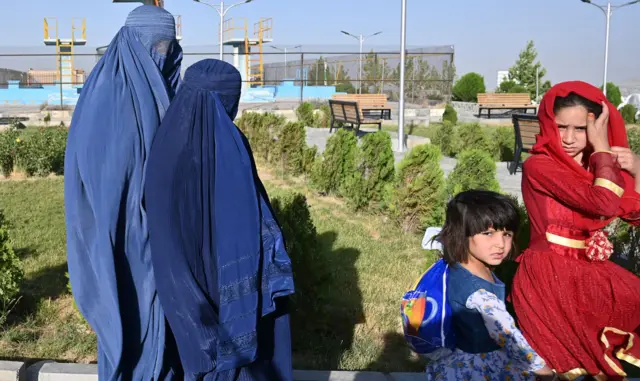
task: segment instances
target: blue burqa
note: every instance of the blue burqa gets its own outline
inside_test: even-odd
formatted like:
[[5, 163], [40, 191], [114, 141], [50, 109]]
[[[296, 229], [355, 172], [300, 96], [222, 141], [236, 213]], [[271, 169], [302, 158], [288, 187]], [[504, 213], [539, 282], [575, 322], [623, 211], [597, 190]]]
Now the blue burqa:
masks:
[[158, 299], [152, 266], [146, 214], [143, 197], [144, 174], [152, 141], [179, 84], [182, 51], [176, 40], [174, 18], [165, 10], [152, 6], [140, 6], [130, 13], [125, 25], [115, 37], [87, 80], [75, 111], [69, 133], [65, 161], [65, 203], [69, 273], [74, 297], [81, 312], [97, 335], [99, 380], [149, 380], [182, 379], [179, 358], [161, 306]]
[[241, 87], [240, 73], [231, 65], [217, 60], [203, 60], [186, 70], [184, 81], [159, 130], [150, 153], [145, 192], [149, 222], [153, 263], [159, 295], [178, 346], [186, 380], [230, 381], [237, 380], [273, 381], [292, 380], [291, 345], [288, 313], [286, 308], [287, 296], [294, 293], [291, 262], [285, 248], [281, 230], [274, 217], [265, 191], [258, 177], [250, 148], [244, 136], [232, 121], [238, 110]]

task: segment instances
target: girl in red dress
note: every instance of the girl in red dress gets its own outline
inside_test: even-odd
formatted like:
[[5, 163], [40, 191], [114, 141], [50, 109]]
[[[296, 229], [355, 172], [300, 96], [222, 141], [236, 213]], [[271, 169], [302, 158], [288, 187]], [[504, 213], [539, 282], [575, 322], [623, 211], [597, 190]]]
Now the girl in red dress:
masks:
[[519, 258], [520, 265], [515, 277], [511, 296], [523, 334], [531, 345], [563, 379], [571, 380], [588, 374], [597, 380], [622, 380], [626, 375], [620, 361], [640, 366], [640, 278], [608, 260], [614, 249], [601, 229], [618, 217], [632, 224], [640, 225], [640, 159], [629, 150], [624, 122], [620, 114], [599, 89], [582, 82], [565, 82], [555, 86], [543, 98], [538, 115], [541, 129], [531, 155], [523, 165], [522, 193], [531, 223], [531, 244]]

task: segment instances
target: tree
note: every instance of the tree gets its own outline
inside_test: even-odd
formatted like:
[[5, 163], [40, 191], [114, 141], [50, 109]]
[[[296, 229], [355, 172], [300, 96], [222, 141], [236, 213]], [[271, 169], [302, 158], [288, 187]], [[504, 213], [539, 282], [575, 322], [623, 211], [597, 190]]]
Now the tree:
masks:
[[466, 102], [477, 102], [477, 94], [486, 92], [484, 77], [477, 73], [471, 72], [461, 77], [455, 84], [453, 88], [453, 94], [454, 100]]
[[[405, 64], [405, 92], [406, 96], [413, 100], [427, 97], [433, 99], [443, 99], [445, 95], [449, 95], [451, 82], [455, 76], [455, 66], [444, 60], [441, 70], [432, 65], [420, 55], [415, 56], [407, 57]], [[395, 81], [400, 81], [400, 63], [396, 68], [393, 70], [391, 78]]]
[[307, 86], [323, 86], [326, 78], [327, 84], [332, 84], [335, 80], [335, 69], [331, 68], [330, 64], [321, 56], [309, 67], [308, 72], [308, 79], [306, 83]]
[[379, 58], [377, 54], [373, 50], [365, 56], [363, 60], [362, 81], [362, 92], [367, 93], [372, 90], [376, 93], [382, 92], [382, 81], [383, 75], [388, 76], [391, 72], [385, 59]]
[[[614, 106], [618, 107], [622, 102], [622, 97], [621, 92], [618, 86], [611, 82], [607, 82], [606, 87], [606, 94], [607, 98]], [[601, 85], [600, 89], [603, 90], [603, 88]]]
[[539, 92], [541, 96], [552, 87], [550, 81], [542, 81], [542, 79], [546, 74], [546, 69], [543, 68], [540, 62], [536, 62], [537, 54], [533, 41], [528, 41], [527, 46], [520, 52], [519, 57], [514, 66], [509, 69], [509, 79], [519, 85], [525, 88], [532, 98], [536, 96], [536, 72], [538, 69], [538, 78], [540, 82]]
[[500, 85], [496, 91], [496, 92], [501, 93], [529, 93], [528, 89], [512, 80], [504, 80]]
[[336, 86], [336, 91], [339, 92], [354, 93], [355, 89], [352, 83], [350, 77], [345, 70], [343, 65], [339, 62], [330, 62], [321, 56], [318, 60], [311, 65], [308, 70], [308, 79], [305, 85], [310, 86], [323, 86], [325, 83], [325, 75], [326, 77], [326, 84], [330, 86], [332, 85]]

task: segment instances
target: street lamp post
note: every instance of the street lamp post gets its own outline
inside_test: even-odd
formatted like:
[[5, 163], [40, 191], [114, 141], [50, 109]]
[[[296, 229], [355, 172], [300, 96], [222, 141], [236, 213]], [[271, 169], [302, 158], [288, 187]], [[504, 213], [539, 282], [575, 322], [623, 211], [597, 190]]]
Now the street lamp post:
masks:
[[382, 33], [382, 31], [377, 32], [367, 36], [362, 35], [362, 34], [358, 36], [352, 34], [345, 31], [340, 32], [344, 34], [352, 37], [358, 40], [359, 42], [360, 49], [359, 60], [359, 83], [358, 87], [359, 89], [359, 93], [361, 93], [362, 85], [362, 60], [363, 48], [363, 44], [366, 38], [372, 37], [378, 35]]
[[[275, 46], [271, 46], [271, 48], [284, 52], [285, 70], [285, 80], [288, 79], [288, 68], [287, 53], [288, 49], [287, 47], [283, 48], [280, 48]], [[291, 49], [296, 49], [301, 48], [301, 45], [296, 45], [298, 46], [295, 46]]]
[[610, 21], [612, 13], [615, 10], [638, 3], [640, 2], [640, 0], [636, 0], [626, 3], [619, 5], [612, 5], [610, 0], [608, 0], [606, 6], [594, 3], [590, 0], [580, 0], [583, 2], [594, 6], [601, 10], [605, 14], [606, 20], [605, 48], [604, 60], [603, 91], [606, 97], [606, 92], [608, 64], [609, 43], [610, 31]]
[[241, 2], [233, 4], [225, 8], [223, 0], [220, 1], [220, 5], [216, 6], [208, 3], [201, 0], [192, 0], [194, 1], [208, 6], [216, 10], [220, 17], [220, 28], [219, 33], [220, 31], [219, 45], [220, 43], [219, 52], [219, 59], [223, 61], [223, 54], [224, 50], [223, 41], [223, 28], [224, 18], [227, 12], [231, 9], [239, 5], [240, 5], [252, 2], [254, 0], [245, 0]]
[[402, 0], [401, 7], [401, 48], [400, 71], [399, 101], [399, 107], [398, 112], [399, 116], [398, 123], [398, 143], [397, 152], [404, 152], [405, 145], [404, 144], [404, 118], [405, 96], [405, 73], [406, 51], [406, 13], [407, 5], [406, 0]]

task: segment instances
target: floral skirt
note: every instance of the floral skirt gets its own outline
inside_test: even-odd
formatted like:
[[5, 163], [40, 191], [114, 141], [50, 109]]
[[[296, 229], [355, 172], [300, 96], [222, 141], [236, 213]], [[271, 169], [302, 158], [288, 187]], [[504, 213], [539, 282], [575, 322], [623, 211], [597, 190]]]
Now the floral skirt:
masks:
[[472, 354], [456, 349], [452, 354], [439, 360], [435, 361], [429, 363], [426, 370], [427, 380], [450, 381], [504, 381], [508, 380], [513, 381], [531, 381], [535, 380], [535, 376], [528, 372], [516, 369], [504, 350], [498, 350], [488, 353]]

